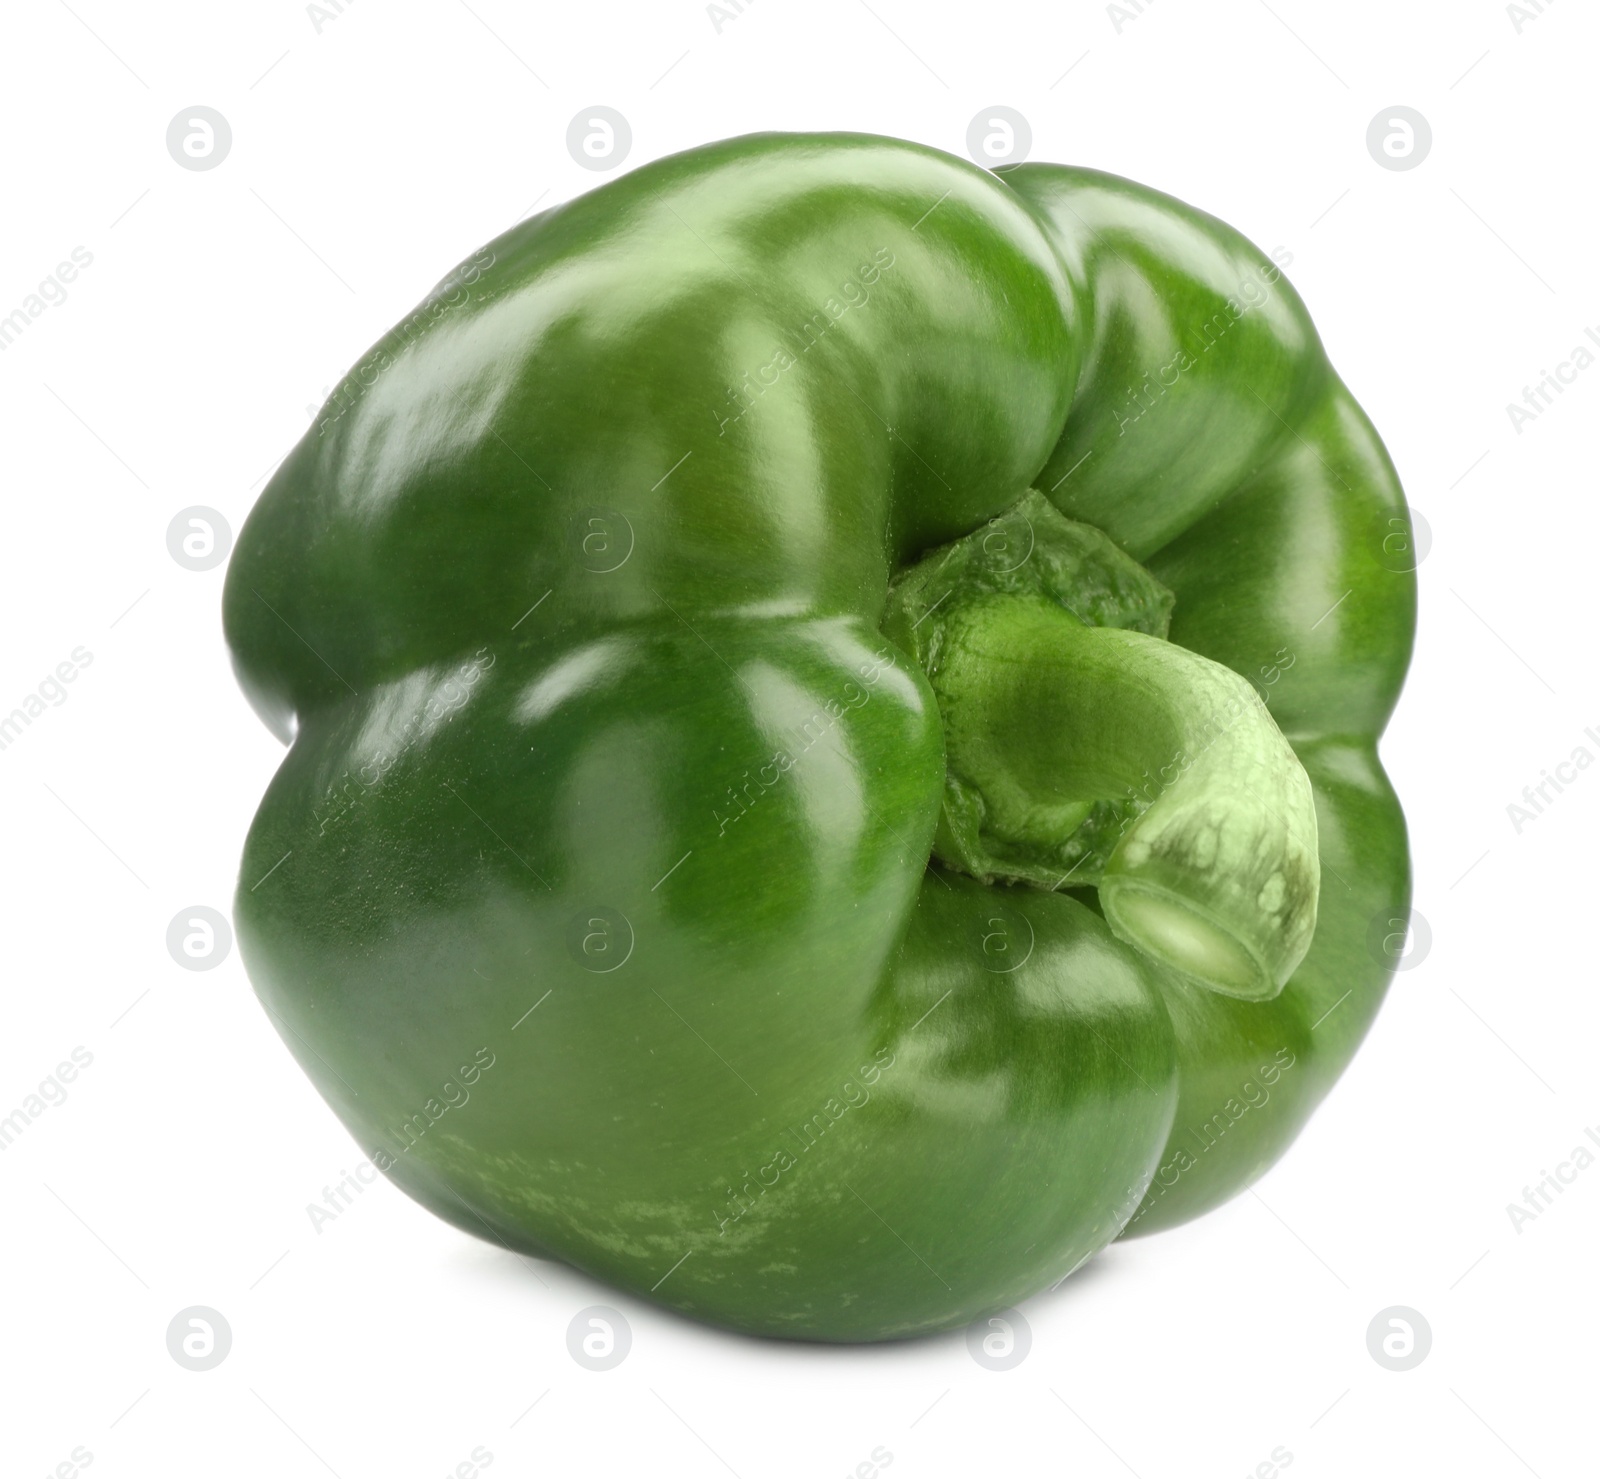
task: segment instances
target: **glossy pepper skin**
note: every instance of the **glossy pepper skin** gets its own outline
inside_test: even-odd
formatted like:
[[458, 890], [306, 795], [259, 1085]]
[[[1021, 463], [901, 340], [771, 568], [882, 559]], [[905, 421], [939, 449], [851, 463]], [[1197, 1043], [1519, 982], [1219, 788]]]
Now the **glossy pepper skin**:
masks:
[[[664, 158], [512, 229], [466, 262], [352, 370], [250, 514], [228, 572], [224, 620], [241, 683], [264, 720], [291, 744], [249, 832], [235, 908], [241, 947], [258, 994], [305, 1071], [381, 1170], [446, 1221], [713, 1323], [770, 1335], [857, 1342], [959, 1326], [1058, 1281], [1114, 1237], [1168, 1227], [1216, 1207], [1275, 1162], [1350, 1060], [1382, 1000], [1390, 970], [1372, 931], [1410, 902], [1405, 823], [1375, 751], [1410, 658], [1415, 600], [1398, 479], [1376, 434], [1333, 371], [1282, 268], [1225, 225], [1162, 194], [1096, 171], [1030, 163], [996, 176], [928, 148], [868, 135], [755, 135]], [[1112, 934], [1091, 890], [986, 883], [930, 858], [946, 783], [942, 714], [926, 672], [883, 628], [890, 580], [1017, 505], [1031, 487], [1072, 522], [1093, 526], [1172, 593], [1169, 641], [1250, 679], [1310, 780], [1322, 879], [1309, 951], [1276, 996], [1248, 1001], [1206, 988]]]

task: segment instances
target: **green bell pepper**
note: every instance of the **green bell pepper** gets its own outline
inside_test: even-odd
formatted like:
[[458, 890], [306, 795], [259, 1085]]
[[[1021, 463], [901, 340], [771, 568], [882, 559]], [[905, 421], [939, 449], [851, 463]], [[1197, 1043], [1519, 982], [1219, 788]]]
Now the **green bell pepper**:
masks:
[[381, 1171], [446, 1221], [713, 1323], [771, 1335], [855, 1342], [959, 1326], [1058, 1281], [1113, 1239], [1192, 1219], [1246, 1187], [1281, 1155], [1361, 1043], [1391, 974], [1369, 928], [1409, 905], [1405, 824], [1375, 751], [1408, 665], [1416, 602], [1397, 475], [1275, 261], [1223, 224], [1155, 191], [1095, 171], [1032, 163], [992, 174], [928, 148], [876, 137], [757, 135], [667, 157], [515, 227], [459, 267], [347, 375], [251, 512], [228, 570], [224, 622], [242, 686], [289, 748], [248, 834], [236, 903], [238, 937], [255, 988], [294, 1056]]

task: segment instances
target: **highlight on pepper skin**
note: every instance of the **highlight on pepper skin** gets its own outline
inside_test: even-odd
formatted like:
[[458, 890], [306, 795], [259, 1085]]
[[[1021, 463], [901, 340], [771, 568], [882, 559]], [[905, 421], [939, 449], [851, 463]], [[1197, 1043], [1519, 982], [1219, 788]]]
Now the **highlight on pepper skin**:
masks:
[[620, 1289], [727, 1329], [814, 1341], [876, 1341], [969, 1325], [1060, 1281], [1114, 1239], [1172, 1228], [1237, 1195], [1281, 1156], [1355, 1054], [1385, 995], [1393, 962], [1368, 944], [1373, 921], [1406, 911], [1411, 884], [1404, 820], [1376, 753], [1411, 656], [1416, 581], [1384, 551], [1405, 499], [1381, 440], [1331, 368], [1285, 266], [1212, 217], [1152, 189], [1086, 168], [1028, 163], [994, 174], [924, 146], [876, 136], [757, 134], [648, 163], [479, 247], [356, 364], [263, 492], [230, 557], [223, 618], [241, 688], [287, 749], [247, 836], [234, 912], [241, 951], [268, 1018], [375, 1169], [462, 1231], [578, 1268]]

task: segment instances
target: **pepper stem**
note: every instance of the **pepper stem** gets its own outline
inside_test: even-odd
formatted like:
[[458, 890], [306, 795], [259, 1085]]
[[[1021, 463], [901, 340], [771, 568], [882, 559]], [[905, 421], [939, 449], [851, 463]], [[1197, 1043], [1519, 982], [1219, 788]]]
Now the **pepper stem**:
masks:
[[989, 595], [959, 606], [944, 620], [941, 660], [932, 681], [945, 724], [947, 767], [983, 798], [986, 831], [999, 840], [1038, 841], [1102, 799], [1127, 798], [1147, 804], [1131, 816], [1100, 874], [1099, 897], [1107, 922], [1120, 938], [1216, 991], [1253, 1000], [1275, 996], [1307, 951], [1315, 924], [1319, 874], [1313, 796], [1304, 770], [1249, 683], [1226, 667], [1142, 632], [1085, 626], [1070, 612], [1044, 598]]
[[947, 793], [933, 851], [945, 863], [988, 881], [1000, 878], [1051, 888], [1098, 884], [1101, 909], [1116, 936], [1210, 990], [1251, 1000], [1276, 996], [1305, 955], [1315, 927], [1320, 874], [1313, 792], [1299, 761], [1249, 682], [1230, 669], [1163, 639], [1172, 596], [1099, 532], [1067, 520], [1032, 491], [1011, 513], [913, 567], [891, 589], [884, 630], [916, 654], [936, 695], [945, 731]]

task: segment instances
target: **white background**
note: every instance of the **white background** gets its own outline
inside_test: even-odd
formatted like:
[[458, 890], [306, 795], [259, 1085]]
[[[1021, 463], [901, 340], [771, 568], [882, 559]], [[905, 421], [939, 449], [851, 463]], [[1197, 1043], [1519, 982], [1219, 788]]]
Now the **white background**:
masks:
[[[717, 24], [696, 2], [524, 8], [507, 0], [361, 0], [316, 21], [302, 4], [16, 0], [6, 8], [0, 318], [81, 246], [93, 262], [0, 353], [6, 574], [0, 586], [0, 712], [10, 711], [80, 645], [93, 660], [0, 757], [5, 962], [0, 1117], [82, 1046], [94, 1062], [0, 1154], [0, 1472], [42, 1476], [80, 1447], [109, 1475], [445, 1476], [482, 1448], [497, 1474], [844, 1476], [882, 1447], [892, 1475], [1244, 1476], [1284, 1449], [1292, 1476], [1592, 1474], [1599, 1165], [1518, 1231], [1505, 1209], [1597, 1127], [1593, 832], [1600, 813], [1600, 766], [1517, 833], [1506, 808], [1600, 726], [1592, 595], [1599, 365], [1519, 432], [1505, 408], [1600, 325], [1594, 197], [1597, 17], [1574, 0], [1519, 23], [1497, 3], [1130, 0], [1120, 20], [1099, 4], [938, 7], [897, 0], [760, 0]], [[234, 530], [331, 383], [456, 260], [527, 213], [595, 186], [566, 150], [569, 120], [600, 103], [629, 119], [632, 164], [750, 129], [848, 128], [901, 135], [961, 153], [975, 113], [1003, 103], [1032, 124], [1034, 158], [1093, 165], [1172, 191], [1295, 256], [1290, 273], [1430, 527], [1415, 668], [1383, 750], [1413, 826], [1418, 908], [1430, 927], [1353, 1067], [1287, 1158], [1250, 1194], [1189, 1227], [1111, 1249], [1064, 1286], [1027, 1304], [1033, 1348], [1013, 1371], [982, 1370], [959, 1335], [870, 1349], [783, 1346], [700, 1329], [582, 1278], [462, 1236], [381, 1183], [316, 1232], [306, 1211], [360, 1154], [280, 1044], [232, 953], [213, 971], [181, 970], [165, 948], [168, 921], [197, 903], [228, 910], [242, 837], [281, 752], [234, 689], [219, 629], [220, 568], [194, 573], [167, 553], [168, 522], [191, 504], [219, 509]], [[567, 1355], [568, 1321], [596, 1302], [625, 1312], [634, 1345], [616, 1370], [588, 1372]], [[1369, 120], [1396, 104], [1424, 114], [1434, 143], [1417, 169], [1381, 169], [1365, 147]], [[213, 170], [180, 169], [164, 144], [170, 119], [203, 104], [229, 120], [232, 150]], [[223, 1313], [233, 1348], [212, 1371], [188, 1371], [167, 1354], [168, 1322], [193, 1304]], [[1418, 1310], [1433, 1332], [1427, 1359], [1395, 1373], [1368, 1354], [1368, 1323], [1394, 1304]]]

